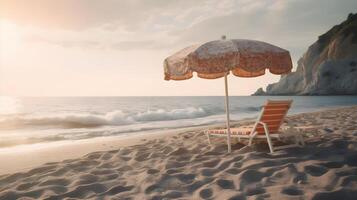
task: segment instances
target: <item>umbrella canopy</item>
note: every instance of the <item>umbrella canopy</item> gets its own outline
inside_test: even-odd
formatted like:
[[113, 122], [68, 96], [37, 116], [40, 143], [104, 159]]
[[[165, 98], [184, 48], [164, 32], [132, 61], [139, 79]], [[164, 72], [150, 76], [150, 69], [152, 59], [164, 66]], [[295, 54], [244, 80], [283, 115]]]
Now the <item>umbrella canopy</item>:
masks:
[[217, 40], [198, 45], [193, 45], [181, 50], [164, 60], [164, 66], [165, 80], [183, 80], [193, 78], [193, 72], [196, 72], [198, 77], [208, 79], [214, 79], [224, 77], [225, 83], [225, 100], [227, 124], [227, 136], [228, 152], [231, 152], [230, 122], [229, 113], [228, 82], [226, 77], [231, 71], [235, 76], [244, 77], [257, 77], [265, 74], [267, 68], [272, 74], [282, 74], [289, 73], [292, 68], [292, 64], [290, 54], [288, 51], [276, 46], [264, 42], [252, 40], [243, 40], [239, 39], [225, 40], [225, 35], [221, 40]]
[[267, 69], [274, 74], [282, 74], [290, 72], [292, 68], [292, 64], [290, 55], [288, 51], [276, 46], [264, 42], [252, 40], [232, 39], [234, 40], [217, 40], [198, 45], [193, 45], [183, 49], [180, 51], [165, 59], [164, 64], [165, 80], [183, 80], [191, 78], [193, 76], [193, 72], [197, 72], [198, 77], [208, 79], [212, 79], [224, 77], [227, 72], [232, 71], [233, 74], [240, 77], [257, 77], [265, 74], [265, 70]]

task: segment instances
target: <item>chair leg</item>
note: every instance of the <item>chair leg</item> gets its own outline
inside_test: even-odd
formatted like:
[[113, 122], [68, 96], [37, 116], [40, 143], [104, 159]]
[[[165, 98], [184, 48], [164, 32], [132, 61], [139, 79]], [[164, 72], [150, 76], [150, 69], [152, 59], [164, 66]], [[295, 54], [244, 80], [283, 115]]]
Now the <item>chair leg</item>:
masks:
[[305, 142], [302, 135], [301, 134], [299, 135], [300, 141], [300, 143], [303, 145], [301, 146], [305, 146]]
[[266, 136], [269, 147], [271, 153], [274, 153], [273, 146], [271, 139], [269, 135], [270, 134], [266, 134]]
[[257, 134], [257, 132], [254, 132], [249, 138], [248, 146], [251, 146], [252, 144], [252, 142], [254, 138]]
[[266, 125], [264, 123], [263, 128], [264, 126], [264, 131], [266, 136], [269, 147], [271, 153], [274, 153], [273, 145], [269, 134], [269, 131]]
[[209, 132], [206, 132], [207, 137], [208, 141], [208, 142], [211, 146], [211, 141]]

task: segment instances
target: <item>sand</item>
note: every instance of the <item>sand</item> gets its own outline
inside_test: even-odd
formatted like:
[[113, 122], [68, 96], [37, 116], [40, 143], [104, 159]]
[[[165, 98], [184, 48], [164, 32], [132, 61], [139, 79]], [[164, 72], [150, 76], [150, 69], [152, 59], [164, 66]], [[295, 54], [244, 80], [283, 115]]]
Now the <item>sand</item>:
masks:
[[[316, 200], [323, 199], [357, 199], [357, 106], [310, 113], [297, 114], [288, 118], [298, 126], [311, 126], [312, 128], [304, 132], [306, 146], [289, 148], [270, 154], [266, 142], [257, 143], [251, 148], [242, 148], [246, 145], [239, 143], [234, 143], [232, 154], [227, 154], [223, 139], [217, 138], [213, 139], [213, 145], [208, 145], [207, 140], [202, 130], [185, 131], [181, 133], [164, 135], [150, 139], [142, 140], [134, 145], [122, 145], [114, 146], [112, 150], [93, 152], [79, 158], [47, 163], [29, 170], [0, 176], [0, 199], [161, 199], [312, 199]], [[60, 155], [61, 151], [56, 152]]]

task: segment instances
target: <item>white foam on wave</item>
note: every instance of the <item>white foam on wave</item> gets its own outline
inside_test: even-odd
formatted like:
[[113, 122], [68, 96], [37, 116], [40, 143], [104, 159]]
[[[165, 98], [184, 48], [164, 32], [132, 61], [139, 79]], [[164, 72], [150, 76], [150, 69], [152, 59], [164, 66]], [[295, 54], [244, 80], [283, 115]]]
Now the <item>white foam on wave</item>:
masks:
[[0, 119], [0, 127], [7, 127], [12, 126], [17, 128], [25, 126], [57, 126], [67, 128], [81, 128], [101, 126], [109, 125], [113, 126], [117, 126], [140, 123], [146, 122], [161, 121], [165, 121], [183, 119], [190, 119], [204, 117], [209, 116], [209, 113], [202, 108], [187, 107], [189, 108], [167, 110], [161, 109], [153, 110], [149, 110], [144, 112], [130, 113], [125, 113], [121, 110], [117, 110], [102, 114], [84, 113], [68, 113], [41, 115], [25, 115], [19, 116], [3, 117], [3, 119]]
[[167, 111], [163, 109], [154, 110], [154, 111], [150, 110], [145, 112], [141, 112], [131, 117], [136, 121], [165, 121], [170, 120], [185, 119], [198, 118], [208, 116], [208, 114], [203, 108], [199, 107], [200, 108], [188, 107], [190, 108], [180, 109], [176, 109], [168, 111]]

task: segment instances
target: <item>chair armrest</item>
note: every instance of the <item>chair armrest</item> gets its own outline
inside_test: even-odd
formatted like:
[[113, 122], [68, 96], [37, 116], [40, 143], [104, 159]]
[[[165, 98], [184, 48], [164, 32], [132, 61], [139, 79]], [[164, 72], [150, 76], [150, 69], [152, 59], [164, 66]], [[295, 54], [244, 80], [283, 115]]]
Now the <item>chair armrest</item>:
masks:
[[266, 134], [269, 134], [269, 130], [267, 124], [263, 122], [260, 121], [256, 123], [263, 125], [264, 130]]
[[256, 123], [260, 124], [264, 126], [267, 126], [267, 124], [263, 122], [260, 121]]
[[264, 129], [268, 130], [268, 127], [266, 123], [260, 121], [256, 123], [263, 125]]

